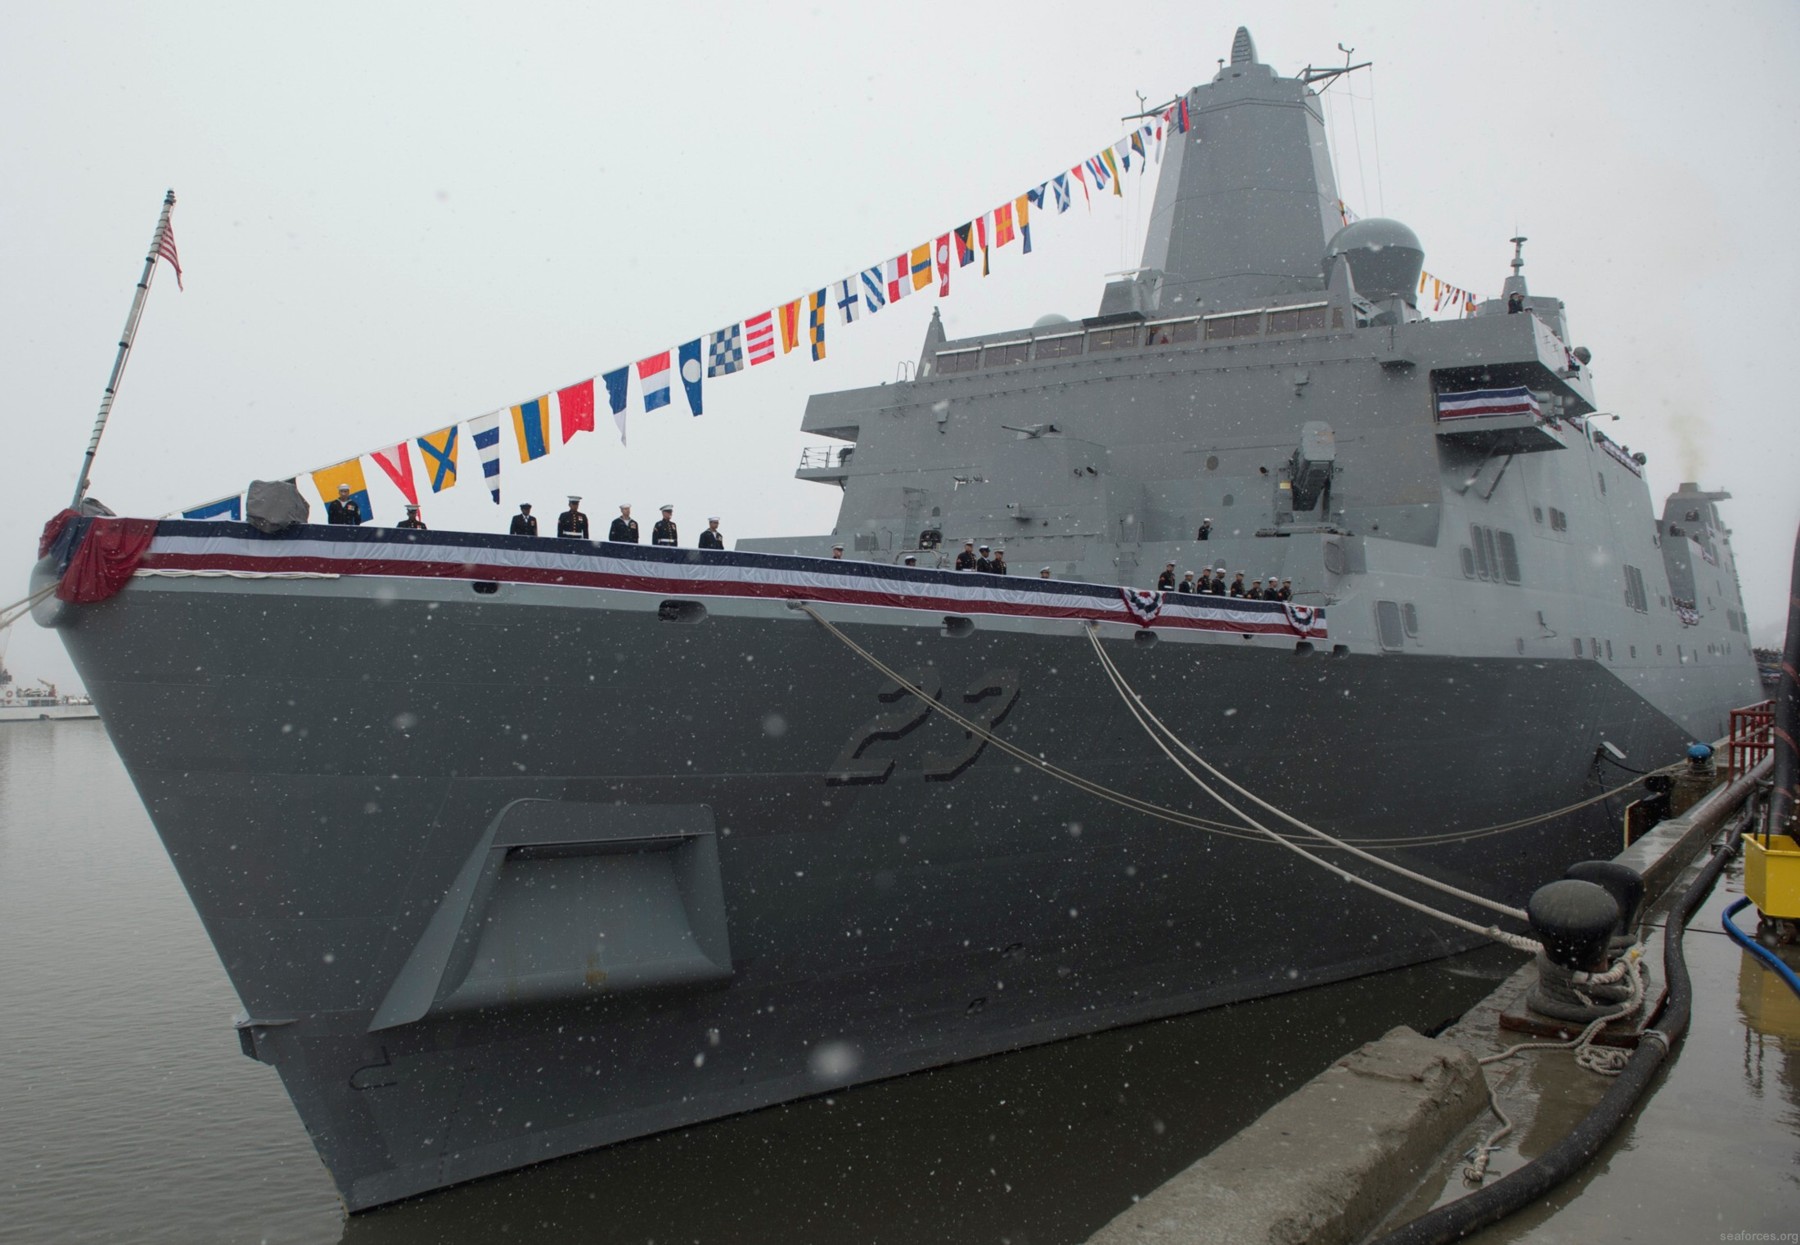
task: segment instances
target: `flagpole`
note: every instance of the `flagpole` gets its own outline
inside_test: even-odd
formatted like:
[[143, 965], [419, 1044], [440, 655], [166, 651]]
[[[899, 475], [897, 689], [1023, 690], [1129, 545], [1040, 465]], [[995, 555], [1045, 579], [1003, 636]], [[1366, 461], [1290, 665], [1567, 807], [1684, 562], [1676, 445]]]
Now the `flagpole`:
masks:
[[118, 352], [100, 406], [70, 507], [79, 508], [88, 487], [91, 468], [114, 401], [138, 326], [163, 239], [166, 235], [175, 198], [174, 190], [170, 189], [166, 194], [157, 226], [133, 300], [126, 324], [118, 345]]

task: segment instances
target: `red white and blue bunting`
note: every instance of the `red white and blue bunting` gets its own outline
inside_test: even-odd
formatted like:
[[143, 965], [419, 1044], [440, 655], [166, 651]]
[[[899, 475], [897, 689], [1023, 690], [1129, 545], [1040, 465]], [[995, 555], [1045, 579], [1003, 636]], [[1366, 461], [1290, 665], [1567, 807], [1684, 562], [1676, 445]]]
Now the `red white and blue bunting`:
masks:
[[[1137, 627], [1320, 640], [1328, 635], [1325, 610], [1291, 603], [1129, 589], [1109, 585], [896, 566], [860, 561], [498, 535], [341, 526], [297, 528], [298, 534], [264, 535], [244, 525], [163, 519], [118, 582], [132, 574], [450, 580], [628, 592], [667, 598], [793, 600], [961, 615], [1111, 622]], [[124, 522], [82, 519], [81, 524]]]

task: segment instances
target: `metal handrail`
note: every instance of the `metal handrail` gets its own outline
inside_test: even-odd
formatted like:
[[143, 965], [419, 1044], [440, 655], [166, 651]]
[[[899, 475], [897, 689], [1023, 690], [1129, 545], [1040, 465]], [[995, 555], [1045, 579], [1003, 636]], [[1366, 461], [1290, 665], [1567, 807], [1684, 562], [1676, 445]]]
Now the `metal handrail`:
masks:
[[847, 446], [811, 446], [803, 448], [798, 468], [800, 470], [825, 470], [847, 466], [855, 448], [854, 444]]
[[1727, 742], [1727, 780], [1734, 779], [1753, 768], [1772, 752], [1774, 741], [1774, 712], [1772, 699], [1730, 710]]

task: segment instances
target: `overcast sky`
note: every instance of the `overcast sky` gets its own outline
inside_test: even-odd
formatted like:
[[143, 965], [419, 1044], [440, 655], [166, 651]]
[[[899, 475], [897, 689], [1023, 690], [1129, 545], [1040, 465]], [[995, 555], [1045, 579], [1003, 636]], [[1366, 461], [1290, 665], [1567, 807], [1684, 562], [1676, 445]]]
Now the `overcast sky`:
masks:
[[[1342, 61], [1339, 42], [1376, 67], [1328, 92], [1341, 193], [1358, 212], [1402, 218], [1421, 236], [1428, 270], [1485, 295], [1499, 289], [1515, 232], [1524, 231], [1533, 291], [1564, 298], [1616, 438], [1646, 453], [1656, 502], [1685, 478], [1724, 488], [1754, 634], [1779, 633], [1800, 503], [1800, 437], [1789, 379], [1798, 270], [1792, 220], [1800, 196], [1792, 67], [1800, 58], [1800, 9], [1787, 0], [1696, 8], [1678, 3], [1502, 5], [1282, 4], [528, 5], [5, 4], [0, 56], [1, 359], [9, 400], [0, 605], [22, 596], [41, 523], [67, 502], [164, 190], [171, 187], [187, 290], [158, 274], [91, 490], [120, 513], [154, 515], [398, 441], [633, 361], [828, 283], [1003, 202], [1120, 136], [1120, 117], [1211, 77], [1241, 20], [1279, 72]], [[497, 530], [523, 499], [548, 519], [574, 490], [602, 522], [625, 500], [644, 514], [673, 501], [690, 540], [710, 511], [730, 537], [829, 531], [840, 493], [793, 479], [806, 394], [889, 381], [918, 351], [935, 298], [919, 297], [830, 335], [824, 363], [797, 354], [706, 387], [707, 414], [633, 414], [629, 447], [603, 429], [524, 467], [507, 451], [499, 510], [471, 479], [425, 506], [432, 525]], [[985, 283], [959, 274], [942, 309], [951, 337], [1095, 311], [1106, 274], [1137, 264], [1151, 184], [1134, 197], [1036, 224], [1036, 253], [1003, 252]], [[24, 624], [5, 653], [17, 676], [73, 680], [55, 637]], [[399, 503], [382, 481], [377, 512]]]

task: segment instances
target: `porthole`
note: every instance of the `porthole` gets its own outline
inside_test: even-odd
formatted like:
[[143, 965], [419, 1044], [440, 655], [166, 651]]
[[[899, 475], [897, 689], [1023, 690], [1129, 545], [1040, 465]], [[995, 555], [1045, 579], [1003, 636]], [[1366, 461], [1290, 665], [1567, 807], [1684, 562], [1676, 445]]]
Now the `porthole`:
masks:
[[1235, 500], [1234, 495], [1226, 494], [1221, 500], [1221, 504], [1228, 507], [1233, 505]]
[[1205, 466], [1208, 471], [1212, 471], [1217, 470], [1219, 463], [1219, 458], [1215, 455], [1209, 455], [1205, 462]]

